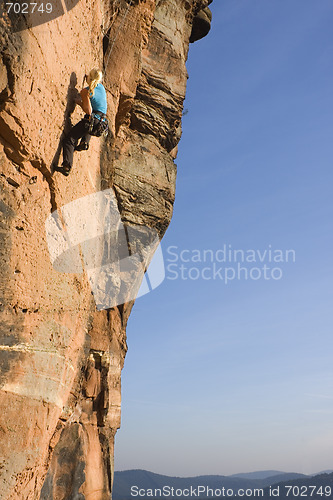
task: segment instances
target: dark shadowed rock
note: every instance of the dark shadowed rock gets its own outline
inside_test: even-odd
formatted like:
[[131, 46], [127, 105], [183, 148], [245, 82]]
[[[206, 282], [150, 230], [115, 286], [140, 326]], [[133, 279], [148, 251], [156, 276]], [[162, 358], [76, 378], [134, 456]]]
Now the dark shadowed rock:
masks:
[[211, 11], [209, 7], [205, 7], [205, 8], [200, 10], [195, 16], [193, 20], [193, 24], [190, 39], [190, 44], [201, 39], [206, 36], [209, 32], [211, 28], [212, 15]]

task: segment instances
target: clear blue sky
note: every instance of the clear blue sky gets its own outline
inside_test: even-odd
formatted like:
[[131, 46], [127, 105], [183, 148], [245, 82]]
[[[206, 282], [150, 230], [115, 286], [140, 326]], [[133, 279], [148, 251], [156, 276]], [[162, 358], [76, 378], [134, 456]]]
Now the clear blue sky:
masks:
[[[266, 263], [270, 267], [278, 266], [282, 274], [281, 279], [235, 279], [226, 284], [220, 279], [203, 279], [200, 274], [206, 265], [211, 271], [213, 263], [184, 262], [185, 272], [199, 273], [199, 279], [169, 279], [176, 275], [167, 270], [167, 278], [159, 288], [137, 301], [128, 324], [128, 351], [122, 381], [122, 426], [116, 437], [115, 470], [139, 468], [170, 475], [228, 474], [265, 469], [273, 469], [311, 473], [333, 467], [332, 213], [333, 51], [333, 0], [215, 0], [211, 6], [214, 18], [211, 35], [191, 46], [187, 67], [190, 75], [178, 160], [177, 193], [173, 220], [162, 243], [166, 264], [170, 265], [170, 246], [179, 256], [182, 250], [224, 249], [224, 244], [238, 250], [295, 250], [296, 262]], [[246, 263], [248, 271], [264, 264]], [[238, 263], [217, 263], [218, 267], [234, 266]]]

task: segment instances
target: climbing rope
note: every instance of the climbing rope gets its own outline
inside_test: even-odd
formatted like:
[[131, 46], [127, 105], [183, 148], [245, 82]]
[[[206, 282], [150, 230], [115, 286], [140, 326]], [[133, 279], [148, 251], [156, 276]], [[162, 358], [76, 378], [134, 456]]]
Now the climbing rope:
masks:
[[130, 0], [129, 4], [128, 2], [127, 8], [124, 15], [122, 20], [116, 33], [112, 41], [110, 50], [104, 67], [104, 72], [106, 72], [106, 71], [110, 57], [111, 54], [116, 41], [121, 30], [124, 24], [128, 14], [131, 6], [132, 6], [133, 0]]

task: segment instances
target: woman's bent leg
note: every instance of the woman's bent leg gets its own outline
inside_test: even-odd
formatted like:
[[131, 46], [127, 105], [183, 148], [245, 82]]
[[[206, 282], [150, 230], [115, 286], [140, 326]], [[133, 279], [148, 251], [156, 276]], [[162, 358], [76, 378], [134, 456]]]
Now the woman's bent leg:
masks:
[[82, 138], [79, 144], [75, 146], [75, 151], [81, 151], [88, 150], [89, 148], [89, 141], [90, 143], [91, 135], [89, 134], [85, 134]]
[[76, 124], [70, 131], [68, 135], [64, 138], [63, 143], [63, 166], [72, 167], [74, 150], [77, 145], [80, 138], [86, 135], [85, 121], [82, 120]]

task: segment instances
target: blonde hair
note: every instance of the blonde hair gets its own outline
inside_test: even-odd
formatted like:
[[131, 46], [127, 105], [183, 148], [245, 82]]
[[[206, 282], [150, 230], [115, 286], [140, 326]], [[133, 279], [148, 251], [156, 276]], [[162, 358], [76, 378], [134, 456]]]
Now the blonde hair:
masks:
[[87, 81], [89, 88], [89, 94], [91, 98], [94, 94], [94, 91], [96, 87], [101, 81], [103, 76], [102, 71], [96, 68], [93, 68], [89, 73], [88, 78], [87, 76]]

